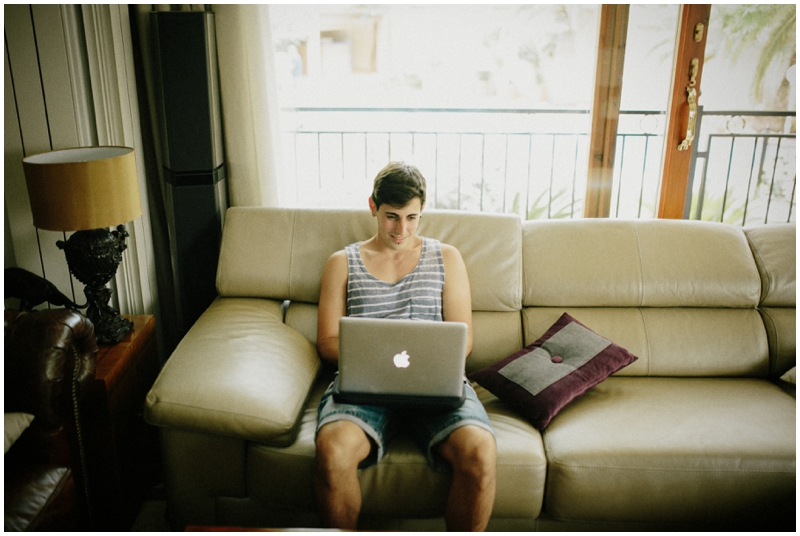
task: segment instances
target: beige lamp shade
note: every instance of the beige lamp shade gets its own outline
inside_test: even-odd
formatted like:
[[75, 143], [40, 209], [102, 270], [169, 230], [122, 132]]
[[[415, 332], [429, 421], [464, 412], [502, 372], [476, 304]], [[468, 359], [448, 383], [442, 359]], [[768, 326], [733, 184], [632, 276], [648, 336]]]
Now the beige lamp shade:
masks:
[[56, 231], [73, 231], [106, 228], [129, 222], [139, 217], [142, 213], [138, 183], [138, 177], [133, 149], [125, 147], [89, 147], [58, 150], [23, 158], [23, 164], [34, 222], [37, 228]]

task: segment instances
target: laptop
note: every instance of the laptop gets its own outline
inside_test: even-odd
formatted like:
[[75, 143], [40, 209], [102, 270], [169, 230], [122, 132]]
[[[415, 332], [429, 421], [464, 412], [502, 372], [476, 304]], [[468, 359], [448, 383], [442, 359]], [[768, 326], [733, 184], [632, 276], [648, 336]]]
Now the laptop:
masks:
[[465, 355], [468, 330], [466, 323], [347, 317], [340, 319], [339, 348], [339, 369], [333, 393], [335, 401], [360, 404], [409, 407], [422, 406], [459, 407], [464, 401]]

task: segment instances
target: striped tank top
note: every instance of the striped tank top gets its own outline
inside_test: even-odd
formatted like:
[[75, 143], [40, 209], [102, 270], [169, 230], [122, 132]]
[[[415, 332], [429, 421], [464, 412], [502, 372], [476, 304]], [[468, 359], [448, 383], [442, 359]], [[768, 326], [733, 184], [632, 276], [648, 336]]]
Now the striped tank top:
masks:
[[380, 280], [368, 272], [360, 256], [359, 243], [351, 244], [345, 248], [348, 262], [347, 306], [347, 316], [442, 321], [442, 293], [444, 286], [444, 266], [440, 241], [422, 236], [422, 250], [420, 259], [414, 270], [393, 284]]

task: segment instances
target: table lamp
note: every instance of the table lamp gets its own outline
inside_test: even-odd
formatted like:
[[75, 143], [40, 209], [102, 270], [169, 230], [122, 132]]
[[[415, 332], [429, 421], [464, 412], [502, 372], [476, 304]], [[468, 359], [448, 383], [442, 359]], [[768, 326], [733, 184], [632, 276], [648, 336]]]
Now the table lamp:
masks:
[[[57, 246], [64, 250], [70, 272], [83, 284], [88, 308], [85, 316], [94, 323], [96, 341], [101, 344], [115, 344], [123, 339], [132, 327], [132, 322], [120, 316], [119, 312], [109, 305], [111, 290], [105, 286], [114, 277], [126, 246], [125, 240], [128, 235], [123, 224], [139, 217], [142, 212], [140, 201], [137, 172], [133, 149], [125, 147], [89, 147], [57, 150], [23, 158], [23, 164], [34, 222], [36, 228], [64, 232], [75, 231], [68, 240], [55, 242]], [[110, 232], [109, 227], [116, 226], [116, 230]]]

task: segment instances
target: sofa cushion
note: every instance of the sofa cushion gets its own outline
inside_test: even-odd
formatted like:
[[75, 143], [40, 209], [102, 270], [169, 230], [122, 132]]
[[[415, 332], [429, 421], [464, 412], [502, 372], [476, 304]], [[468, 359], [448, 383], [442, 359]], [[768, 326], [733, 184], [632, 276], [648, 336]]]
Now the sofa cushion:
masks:
[[764, 325], [769, 343], [769, 376], [775, 378], [783, 374], [790, 368], [796, 365], [796, 338], [797, 334], [796, 323], [796, 309], [792, 307], [761, 307], [759, 311]]
[[549, 514], [556, 519], [593, 521], [732, 522], [743, 513], [750, 516], [760, 512], [767, 516], [788, 507], [794, 512], [796, 437], [796, 401], [768, 380], [741, 378], [643, 378], [611, 377], [565, 408], [543, 434], [549, 461], [546, 502]]
[[537, 428], [542, 431], [562, 408], [613, 373], [635, 361], [638, 357], [600, 335], [565, 313], [537, 340], [523, 349], [492, 365], [469, 375], [470, 379], [479, 383], [500, 398], [510, 403]]
[[748, 240], [762, 280], [762, 287], [760, 305], [776, 307], [796, 307], [796, 224], [772, 224], [746, 228], [744, 231]]
[[69, 468], [58, 464], [42, 463], [14, 463], [20, 460], [6, 460], [4, 475], [4, 531], [9, 532], [38, 532], [77, 531], [79, 516], [75, 514], [78, 501], [73, 473]]
[[203, 314], [185, 336], [163, 368], [146, 399], [145, 417], [151, 424], [236, 437], [274, 445], [289, 445], [294, 439], [304, 403], [320, 367], [320, 361], [314, 346], [299, 333], [281, 322], [281, 303], [262, 299], [218, 298]]
[[[219, 294], [228, 297], [257, 297], [313, 303], [318, 303], [322, 271], [326, 261], [331, 254], [354, 242], [370, 238], [376, 231], [376, 222], [365, 205], [365, 209], [286, 209], [259, 207], [233, 207], [227, 210], [216, 282]], [[521, 223], [518, 217], [504, 214], [472, 214], [457, 212], [426, 210], [420, 222], [419, 234], [438, 239], [459, 249], [464, 259], [472, 285], [473, 311], [518, 311], [521, 307]]]
[[[498, 361], [511, 353], [520, 349], [523, 345], [523, 335], [519, 312], [474, 311], [472, 316], [474, 335], [474, 346], [466, 361], [466, 368], [467, 372], [475, 371]], [[287, 307], [285, 313], [285, 324], [298, 331], [312, 343], [316, 345], [317, 315], [318, 305], [300, 302], [291, 302]]]
[[321, 274], [328, 255], [354, 241], [368, 238], [374, 230], [369, 211], [339, 210], [302, 210], [259, 207], [231, 207], [226, 211], [217, 274], [217, 290], [222, 297], [251, 297], [312, 302], [318, 301]]
[[524, 306], [581, 307], [756, 307], [761, 291], [760, 277], [747, 241], [741, 228], [723, 224], [693, 221], [641, 220], [586, 220], [569, 221], [528, 221], [523, 223]]
[[[486, 409], [497, 439], [497, 491], [493, 513], [497, 517], [536, 518], [541, 511], [546, 475], [546, 460], [540, 433], [527, 423], [519, 419], [514, 410], [478, 385], [475, 390]], [[391, 441], [386, 455], [379, 464], [359, 472], [363, 500], [362, 511], [363, 516], [406, 517], [438, 517], [443, 515], [451, 476], [432, 472], [424, 456], [410, 439], [401, 434]], [[315, 508], [313, 485], [314, 441], [317, 419], [317, 404], [327, 383], [320, 381], [309, 399], [297, 439], [291, 446], [279, 449], [250, 443], [248, 453], [247, 488], [250, 494], [277, 511], [289, 509], [312, 512]]]
[[420, 221], [419, 234], [437, 239], [458, 249], [464, 260], [471, 284], [472, 306], [473, 311], [496, 311], [500, 312], [519, 311], [522, 303], [521, 281], [522, 277], [522, 239], [520, 218], [514, 215], [482, 213], [478, 214], [459, 211], [425, 210]]
[[466, 369], [468, 373], [479, 370], [496, 362], [523, 347], [523, 334], [519, 311], [509, 312], [474, 311], [472, 317], [473, 322], [474, 342], [472, 352], [467, 356]]
[[593, 329], [597, 333], [623, 347], [638, 357], [637, 361], [619, 371], [615, 376], [712, 376], [767, 377], [769, 369], [768, 344], [763, 322], [756, 309], [712, 308], [561, 308], [527, 308], [522, 312], [526, 344], [531, 344], [565, 311]]

